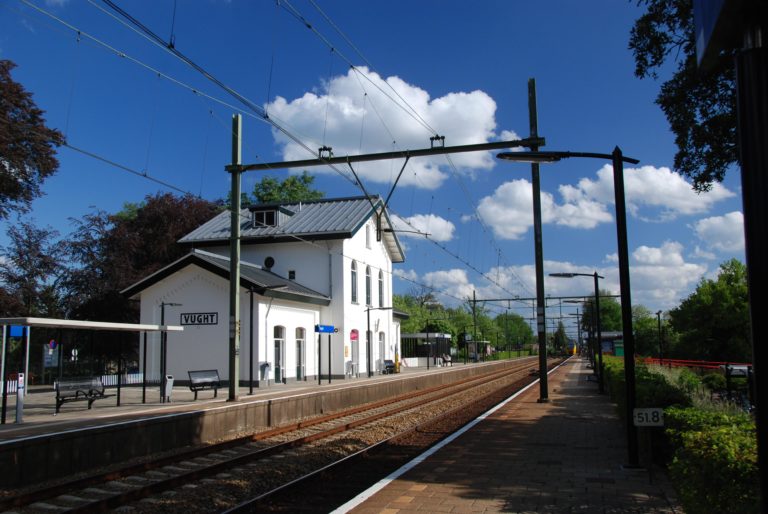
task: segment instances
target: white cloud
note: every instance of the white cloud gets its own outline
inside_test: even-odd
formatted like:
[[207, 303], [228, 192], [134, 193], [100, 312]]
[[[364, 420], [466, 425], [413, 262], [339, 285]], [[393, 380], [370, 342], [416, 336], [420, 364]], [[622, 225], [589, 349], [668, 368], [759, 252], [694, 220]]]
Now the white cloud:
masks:
[[[532, 184], [524, 179], [519, 179], [500, 185], [492, 196], [485, 197], [479, 202], [478, 211], [485, 222], [493, 228], [496, 235], [503, 239], [519, 239], [533, 224]], [[570, 186], [561, 186], [560, 190], [565, 202], [558, 205], [553, 196], [546, 192], [541, 192], [542, 223], [549, 223], [576, 228], [593, 228], [599, 224], [610, 222], [613, 218], [604, 205], [589, 199]]]
[[[390, 98], [402, 103], [393, 92], [392, 87], [432, 127], [446, 137], [446, 146], [480, 143], [494, 139], [496, 102], [483, 91], [449, 93], [433, 100], [427, 92], [394, 76], [385, 79], [361, 66], [358, 71], [368, 78], [359, 77], [352, 69], [345, 75], [335, 77], [325, 84], [319, 94], [308, 92], [301, 97], [289, 101], [281, 97], [266, 106], [269, 116], [305, 141], [315, 141], [310, 146], [331, 146], [335, 156], [339, 156], [429, 147], [431, 132], [405, 112], [410, 110], [408, 106], [398, 107]], [[411, 159], [399, 183], [429, 189], [438, 188], [448, 176], [444, 170], [447, 165], [445, 156]], [[384, 183], [392, 182], [404, 161], [360, 163], [354, 167], [363, 180]], [[452, 156], [451, 160], [460, 169], [470, 172], [491, 169], [495, 164], [492, 152], [469, 152]], [[285, 161], [309, 158], [308, 152], [276, 129], [272, 134], [281, 147]], [[320, 168], [317, 172], [331, 172]]]
[[[624, 175], [627, 211], [639, 217], [641, 208], [661, 209], [661, 213], [657, 216], [657, 221], [669, 221], [681, 215], [693, 215], [707, 212], [717, 202], [732, 197], [736, 194], [718, 183], [714, 184], [710, 192], [698, 193], [693, 190], [691, 184], [680, 175], [665, 167], [644, 166], [639, 168], [629, 168], [624, 170]], [[613, 204], [615, 200], [613, 186], [613, 165], [606, 164], [597, 171], [597, 180], [586, 178], [580, 180], [571, 195], [580, 194], [589, 199], [605, 204]]]
[[701, 240], [711, 249], [723, 252], [739, 252], [744, 250], [745, 246], [744, 235], [743, 214], [738, 211], [734, 211], [721, 216], [716, 216], [702, 219], [696, 222], [693, 226], [694, 231], [698, 238]]
[[[398, 231], [398, 237], [427, 237], [435, 241], [444, 242], [452, 240], [455, 232], [455, 225], [451, 222], [441, 217], [432, 214], [424, 215], [419, 215], [403, 218], [393, 214], [391, 218], [395, 230]], [[413, 233], [418, 230], [419, 234]]]
[[449, 270], [436, 271], [426, 273], [423, 278], [424, 283], [438, 291], [448, 294], [451, 297], [464, 299], [471, 298], [475, 289], [474, 285], [470, 283], [466, 271], [461, 269], [451, 269]]
[[[679, 242], [667, 241], [658, 247], [640, 246], [632, 253], [630, 265], [630, 280], [632, 288], [632, 301], [634, 305], [642, 304], [654, 311], [660, 309], [666, 310], [676, 306], [691, 293], [700, 279], [708, 273], [708, 266], [686, 262], [683, 255], [683, 247]], [[447, 304], [451, 304], [450, 298], [469, 298], [475, 290], [478, 299], [496, 298], [535, 297], [535, 266], [531, 265], [493, 267], [485, 274], [495, 280], [498, 285], [476, 275], [469, 277], [465, 270], [455, 269], [429, 272], [419, 279], [412, 271], [407, 275], [413, 281], [423, 283], [435, 289], [436, 293], [446, 293], [450, 295]], [[599, 290], [615, 295], [619, 295], [620, 287], [618, 264], [615, 260], [607, 259], [605, 265], [597, 268], [568, 262], [544, 261], [545, 281], [545, 292], [549, 297], [593, 295], [594, 290], [592, 275], [595, 271], [604, 278], [599, 279]], [[548, 275], [555, 272], [581, 273], [589, 276], [570, 278], [556, 278]], [[510, 305], [518, 309], [524, 304], [512, 301]]]

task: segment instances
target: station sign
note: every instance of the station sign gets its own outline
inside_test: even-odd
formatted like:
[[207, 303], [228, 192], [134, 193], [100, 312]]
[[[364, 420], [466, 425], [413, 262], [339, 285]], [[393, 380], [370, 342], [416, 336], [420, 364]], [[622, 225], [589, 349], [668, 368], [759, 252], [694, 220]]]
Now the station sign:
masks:
[[180, 325], [218, 325], [218, 312], [211, 312], [209, 313], [180, 313]]
[[336, 331], [335, 327], [332, 325], [324, 325], [316, 324], [315, 327], [315, 332], [320, 333], [335, 333]]

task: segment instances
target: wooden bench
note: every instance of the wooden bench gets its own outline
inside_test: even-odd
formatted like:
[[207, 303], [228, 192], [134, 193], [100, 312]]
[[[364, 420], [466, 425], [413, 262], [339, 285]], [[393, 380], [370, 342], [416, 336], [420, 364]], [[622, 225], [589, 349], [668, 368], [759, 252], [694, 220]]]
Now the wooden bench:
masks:
[[197, 400], [197, 395], [198, 391], [212, 389], [214, 390], [214, 398], [217, 397], [218, 388], [220, 387], [220, 378], [217, 370], [196, 370], [192, 371], [188, 371], [190, 382], [189, 386], [190, 390], [194, 392], [194, 399]]
[[88, 409], [91, 409], [92, 405], [95, 400], [108, 397], [104, 392], [105, 388], [100, 377], [81, 377], [79, 378], [65, 378], [59, 379], [55, 382], [56, 404], [55, 415], [59, 413], [61, 407], [64, 403], [72, 401], [88, 401]]

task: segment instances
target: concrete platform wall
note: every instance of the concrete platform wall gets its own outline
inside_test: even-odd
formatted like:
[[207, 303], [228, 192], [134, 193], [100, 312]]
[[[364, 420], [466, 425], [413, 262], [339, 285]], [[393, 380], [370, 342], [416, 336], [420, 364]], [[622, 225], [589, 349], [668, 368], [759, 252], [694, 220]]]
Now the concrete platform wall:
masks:
[[319, 385], [316, 392], [291, 395], [287, 389], [284, 396], [272, 399], [225, 404], [209, 404], [199, 411], [169, 414], [160, 412], [155, 416], [138, 420], [118, 422], [107, 425], [45, 435], [0, 445], [0, 487], [15, 487], [67, 476], [118, 462], [246, 433], [256, 428], [281, 425], [306, 417], [327, 413], [344, 408], [393, 397], [400, 394], [446, 384], [469, 377], [510, 366], [512, 361], [502, 361], [494, 363], [449, 368], [419, 376], [400, 375], [390, 380], [368, 383], [361, 381], [353, 386], [325, 390]]

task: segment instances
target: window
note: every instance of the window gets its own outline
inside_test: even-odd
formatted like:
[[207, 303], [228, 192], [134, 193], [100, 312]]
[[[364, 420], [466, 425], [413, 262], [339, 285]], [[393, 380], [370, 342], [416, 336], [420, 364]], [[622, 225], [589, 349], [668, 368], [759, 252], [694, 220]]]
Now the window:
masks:
[[288, 275], [289, 280], [295, 280], [296, 276], [296, 271], [294, 270], [289, 270]]
[[384, 290], [383, 271], [379, 269], [378, 278], [378, 297], [379, 307], [384, 307]]
[[371, 307], [372, 303], [372, 283], [371, 270], [370, 266], [366, 266], [366, 280], [365, 284], [366, 292], [366, 305]]
[[274, 379], [276, 383], [284, 382], [285, 377], [284, 370], [284, 354], [285, 332], [285, 328], [281, 326], [275, 326], [273, 331], [274, 339], [274, 360], [273, 365], [274, 375]]
[[306, 380], [305, 363], [305, 338], [306, 332], [304, 328], [296, 328], [295, 332], [296, 344], [296, 376], [297, 380]]
[[277, 218], [276, 211], [272, 210], [266, 211], [253, 211], [253, 222], [254, 228], [269, 226], [276, 226], [277, 222]]
[[358, 300], [357, 295], [357, 265], [356, 261], [352, 261], [351, 268], [351, 276], [350, 280], [351, 284], [351, 302], [356, 304]]
[[365, 228], [366, 248], [370, 249], [371, 247], [370, 229], [370, 225], [366, 224]]

